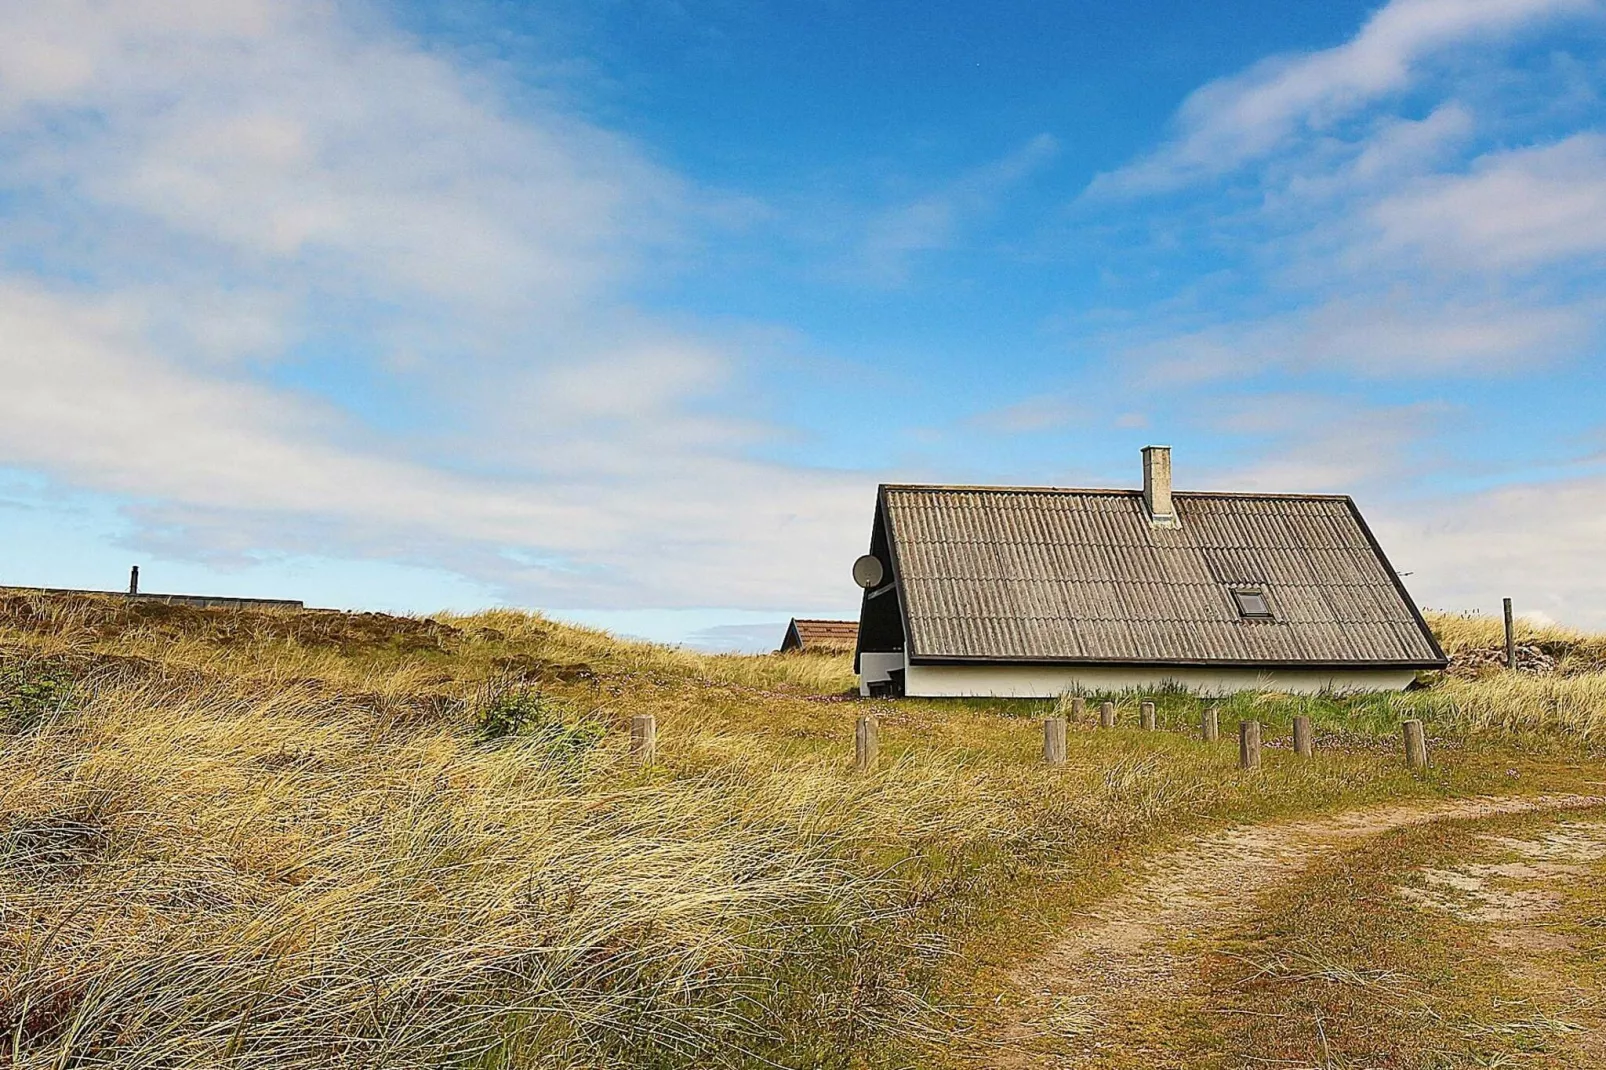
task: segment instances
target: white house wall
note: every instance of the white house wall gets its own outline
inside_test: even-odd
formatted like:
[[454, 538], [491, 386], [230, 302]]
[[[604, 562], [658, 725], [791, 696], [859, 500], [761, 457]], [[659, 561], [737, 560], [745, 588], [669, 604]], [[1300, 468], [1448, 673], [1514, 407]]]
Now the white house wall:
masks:
[[868, 696], [870, 684], [888, 682], [891, 671], [905, 669], [905, 653], [892, 653], [867, 652], [860, 654], [860, 696]]
[[[1268, 670], [1223, 668], [1109, 667], [980, 665], [974, 666], [933, 666], [909, 665], [905, 673], [905, 694], [912, 697], [977, 697], [1052, 698], [1068, 691], [1113, 692], [1129, 689], [1153, 690], [1168, 682], [1202, 694], [1227, 694], [1243, 690], [1260, 689], [1302, 694], [1334, 692], [1403, 690], [1416, 676], [1412, 669]], [[879, 664], [875, 668], [885, 680], [885, 671]]]

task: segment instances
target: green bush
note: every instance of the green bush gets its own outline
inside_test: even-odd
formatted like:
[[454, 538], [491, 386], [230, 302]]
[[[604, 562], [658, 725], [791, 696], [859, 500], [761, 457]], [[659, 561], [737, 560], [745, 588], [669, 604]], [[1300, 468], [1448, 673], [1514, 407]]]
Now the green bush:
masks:
[[529, 741], [552, 760], [566, 762], [580, 759], [596, 747], [605, 734], [605, 726], [595, 721], [586, 719], [568, 720], [559, 706], [533, 687], [519, 686], [497, 691], [479, 707], [475, 719], [476, 735], [485, 742], [516, 738]]
[[53, 717], [67, 705], [72, 693], [72, 685], [69, 679], [38, 667], [25, 664], [0, 665], [0, 730], [25, 731]]

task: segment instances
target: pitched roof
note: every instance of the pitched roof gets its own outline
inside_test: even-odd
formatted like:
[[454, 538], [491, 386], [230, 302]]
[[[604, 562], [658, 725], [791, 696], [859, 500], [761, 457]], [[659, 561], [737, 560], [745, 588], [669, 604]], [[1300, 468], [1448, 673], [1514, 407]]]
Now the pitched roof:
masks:
[[804, 649], [821, 649], [852, 650], [857, 642], [858, 626], [857, 621], [843, 621], [794, 618], [790, 623], [787, 634], [783, 640], [782, 649], [788, 649], [795, 634], [797, 645]]
[[[1180, 527], [1151, 526], [1140, 491], [889, 485], [881, 488], [879, 516], [884, 520], [911, 661], [1014, 661], [1169, 664], [1441, 666], [1443, 655], [1351, 500], [1344, 496], [1260, 495], [1177, 492], [1174, 496]], [[1235, 586], [1263, 589], [1273, 614], [1270, 620], [1245, 619], [1232, 598]]]

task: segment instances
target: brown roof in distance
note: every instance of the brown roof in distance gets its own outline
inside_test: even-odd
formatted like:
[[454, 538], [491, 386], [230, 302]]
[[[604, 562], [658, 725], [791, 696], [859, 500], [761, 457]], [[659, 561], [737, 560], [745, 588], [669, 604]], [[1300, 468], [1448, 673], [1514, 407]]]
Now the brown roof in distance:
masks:
[[823, 620], [794, 618], [789, 624], [779, 652], [801, 649], [807, 651], [852, 651], [856, 645], [858, 632], [858, 623], [854, 621]]
[[[884, 523], [911, 662], [980, 661], [1218, 665], [1379, 665], [1425, 668], [1443, 666], [1444, 656], [1352, 502], [1347, 496], [1174, 493], [1177, 527], [1151, 524], [1140, 491], [888, 485], [882, 487], [877, 520]], [[1248, 615], [1234, 592], [1261, 592], [1270, 615]]]

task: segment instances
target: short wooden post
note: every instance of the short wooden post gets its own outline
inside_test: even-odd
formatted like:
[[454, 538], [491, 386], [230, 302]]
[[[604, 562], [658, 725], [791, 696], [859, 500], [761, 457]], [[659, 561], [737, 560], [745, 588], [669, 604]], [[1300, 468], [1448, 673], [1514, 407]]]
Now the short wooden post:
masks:
[[1215, 707], [1209, 707], [1203, 711], [1201, 730], [1204, 742], [1216, 742], [1219, 738], [1219, 710]]
[[1074, 722], [1079, 724], [1085, 722], [1086, 718], [1086, 699], [1081, 696], [1074, 696], [1071, 701], [1071, 715]]
[[1239, 730], [1240, 738], [1240, 768], [1246, 770], [1259, 769], [1261, 762], [1261, 742], [1260, 725], [1258, 721], [1246, 720], [1240, 722]]
[[862, 716], [857, 719], [855, 734], [855, 770], [862, 772], [870, 770], [875, 765], [878, 748], [878, 725], [874, 716]]
[[1428, 763], [1426, 744], [1422, 722], [1416, 718], [1402, 721], [1402, 730], [1407, 766], [1413, 769], [1425, 769]]
[[651, 764], [655, 761], [656, 741], [656, 729], [655, 716], [651, 714], [639, 714], [633, 716], [631, 722], [630, 753], [634, 758], [643, 764]]
[[1100, 727], [1108, 729], [1116, 727], [1116, 707], [1114, 703], [1110, 701], [1101, 702], [1100, 709]]
[[1295, 753], [1300, 757], [1309, 758], [1313, 756], [1313, 737], [1311, 719], [1307, 716], [1296, 716], [1293, 721], [1293, 740]]
[[1506, 667], [1510, 670], [1517, 669], [1512, 599], [1508, 597], [1503, 599], [1504, 634]]
[[1141, 727], [1145, 730], [1156, 730], [1156, 704], [1151, 701], [1145, 701], [1140, 704], [1140, 719]]
[[1043, 759], [1046, 764], [1053, 765], [1065, 764], [1066, 759], [1067, 733], [1066, 718], [1058, 716], [1052, 716], [1044, 719]]

